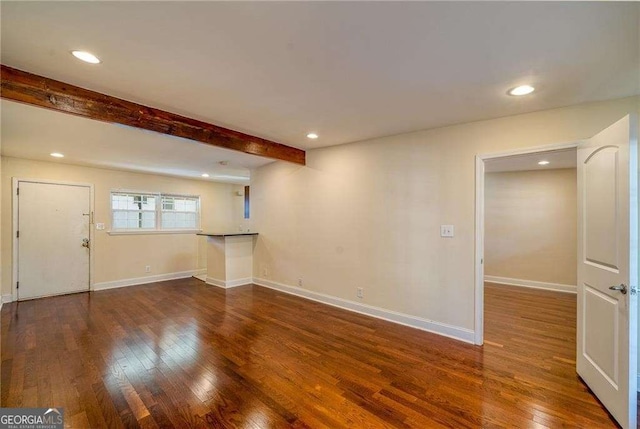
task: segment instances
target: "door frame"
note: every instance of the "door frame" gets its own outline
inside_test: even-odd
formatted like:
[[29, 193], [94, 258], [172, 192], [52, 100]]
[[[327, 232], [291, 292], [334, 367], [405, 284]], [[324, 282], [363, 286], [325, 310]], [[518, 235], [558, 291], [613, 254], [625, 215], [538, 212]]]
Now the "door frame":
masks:
[[485, 183], [485, 161], [492, 159], [545, 152], [557, 150], [576, 148], [584, 141], [582, 140], [570, 142], [546, 145], [514, 150], [476, 155], [475, 160], [476, 177], [475, 202], [475, 301], [474, 308], [475, 312], [474, 319], [474, 343], [479, 346], [483, 345], [484, 339], [484, 237], [485, 215], [484, 211]]
[[12, 295], [12, 301], [18, 301], [18, 291], [17, 289], [19, 258], [17, 233], [18, 229], [18, 211], [19, 197], [17, 191], [20, 182], [37, 183], [43, 184], [88, 187], [90, 191], [89, 237], [91, 245], [89, 259], [89, 291], [93, 291], [94, 279], [94, 257], [95, 253], [93, 248], [94, 242], [94, 214], [95, 210], [94, 201], [94, 185], [90, 183], [51, 180], [45, 179], [39, 179], [21, 178], [13, 177], [12, 180], [12, 280]]

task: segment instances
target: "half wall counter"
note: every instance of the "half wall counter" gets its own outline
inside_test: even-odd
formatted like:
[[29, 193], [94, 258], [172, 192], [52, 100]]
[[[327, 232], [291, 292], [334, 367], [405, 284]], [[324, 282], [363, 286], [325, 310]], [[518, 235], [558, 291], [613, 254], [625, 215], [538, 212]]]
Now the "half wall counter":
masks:
[[207, 268], [206, 283], [220, 287], [225, 288], [233, 287], [252, 283], [253, 271], [253, 251], [258, 233], [252, 232], [243, 232], [213, 233], [203, 232], [196, 235], [207, 236]]

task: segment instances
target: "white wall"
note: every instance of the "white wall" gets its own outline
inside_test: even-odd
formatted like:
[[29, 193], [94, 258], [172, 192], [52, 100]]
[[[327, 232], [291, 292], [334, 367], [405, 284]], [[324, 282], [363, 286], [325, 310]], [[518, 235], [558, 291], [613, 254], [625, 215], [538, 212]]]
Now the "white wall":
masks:
[[[302, 278], [304, 289], [470, 330], [474, 328], [474, 269], [475, 155], [538, 146], [587, 138], [629, 113], [639, 113], [640, 98], [636, 97], [581, 105], [376, 139], [368, 141], [307, 151], [306, 168], [279, 161], [252, 171], [252, 219], [254, 228], [259, 232], [254, 259], [254, 276], [294, 287]], [[456, 237], [451, 239], [439, 238], [440, 224], [455, 224]], [[356, 287], [364, 287], [364, 299], [356, 299]]]
[[528, 171], [489, 173], [485, 174], [485, 275], [528, 282], [529, 281], [566, 285], [575, 288], [577, 281], [577, 175], [575, 167], [570, 169], [543, 169]]
[[[122, 189], [195, 195], [201, 195], [202, 229], [206, 231], [236, 230], [243, 223], [242, 212], [243, 197], [235, 194], [244, 187], [234, 185], [156, 175], [70, 165], [56, 162], [43, 162], [7, 157], [1, 157], [1, 169], [2, 209], [1, 214], [2, 248], [2, 294], [12, 294], [12, 178], [37, 179], [90, 183], [95, 186], [95, 222], [106, 223], [106, 231], [94, 231], [93, 248], [95, 264], [92, 268], [96, 287], [122, 280], [202, 269], [206, 269], [206, 238], [190, 234], [123, 235], [109, 235], [107, 231], [111, 228], [110, 191], [117, 189]], [[151, 265], [151, 273], [145, 273], [145, 265]]]

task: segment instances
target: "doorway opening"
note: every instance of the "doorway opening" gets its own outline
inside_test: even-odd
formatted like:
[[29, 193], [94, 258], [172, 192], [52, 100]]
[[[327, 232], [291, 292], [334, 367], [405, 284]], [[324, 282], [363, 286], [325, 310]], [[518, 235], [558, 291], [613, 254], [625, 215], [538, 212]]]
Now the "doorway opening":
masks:
[[[487, 246], [492, 244], [487, 237], [487, 184], [494, 179], [487, 179], [487, 167], [532, 155], [540, 161], [554, 153], [575, 150], [577, 171], [576, 200], [577, 223], [576, 286], [575, 313], [569, 305], [564, 311], [575, 314], [576, 334], [569, 335], [565, 332], [553, 339], [570, 342], [567, 352], [574, 351], [575, 361], [559, 356], [568, 366], [559, 369], [563, 380], [576, 382], [576, 372], [583, 383], [581, 390], [586, 392], [585, 385], [623, 428], [635, 427], [637, 419], [638, 317], [637, 301], [638, 263], [638, 172], [637, 123], [635, 115], [627, 115], [588, 139], [569, 144], [542, 147], [502, 154], [476, 156], [476, 222], [475, 343], [482, 346], [485, 339], [485, 296], [509, 288], [512, 300], [519, 295], [522, 301], [520, 308], [531, 320], [542, 319], [544, 309], [536, 311], [534, 302], [527, 296], [523, 286], [533, 289], [541, 286], [550, 289], [572, 287], [547, 277], [533, 282], [510, 278], [520, 267], [518, 258], [513, 259], [502, 275], [485, 278], [492, 262], [486, 258]], [[545, 332], [538, 336], [526, 331], [527, 326], [519, 333], [514, 333], [514, 320], [502, 321], [506, 339], [524, 333], [517, 341], [520, 348], [512, 365], [515, 373], [524, 365], [536, 365], [542, 378], [555, 370], [557, 366], [544, 364], [545, 357], [537, 353], [537, 347], [543, 347], [550, 336]], [[533, 241], [564, 222], [548, 219], [541, 225], [529, 225], [522, 221], [514, 227]], [[559, 254], [545, 263], [546, 269], [540, 275], [559, 274], [556, 265], [570, 264]], [[546, 252], [534, 247], [523, 260], [529, 261]], [[485, 280], [513, 285], [485, 285]], [[507, 208], [499, 205], [488, 208], [494, 211]], [[498, 231], [509, 225], [493, 225]], [[528, 206], [527, 210], [534, 212], [540, 208]], [[525, 213], [524, 219], [533, 217], [531, 213]], [[561, 293], [547, 290], [546, 294]], [[502, 254], [502, 262], [509, 259]], [[550, 360], [559, 358], [551, 354]], [[564, 275], [573, 274], [568, 269]]]
[[[566, 181], [566, 177], [551, 177], [540, 179], [536, 173], [550, 171], [552, 165], [566, 171], [559, 176], [571, 175], [570, 170], [576, 167], [576, 152], [579, 142], [489, 155], [478, 156], [476, 160], [476, 292], [475, 343], [481, 346], [484, 342], [485, 326], [484, 314], [485, 280], [497, 284], [509, 284], [514, 287], [533, 287], [549, 289], [550, 284], [554, 285], [554, 290], [563, 289], [567, 292], [575, 291], [575, 281], [571, 286], [571, 281], [552, 281], [548, 279], [571, 276], [568, 270], [559, 275], [541, 272], [549, 255], [537, 259], [533, 267], [527, 265], [527, 254], [518, 247], [518, 242], [530, 234], [530, 230], [524, 231], [518, 228], [518, 222], [526, 221], [533, 224], [544, 221], [548, 213], [537, 217], [531, 211], [529, 205], [533, 202], [520, 192], [522, 184], [527, 187], [527, 193], [540, 195], [543, 190], [544, 182]], [[493, 216], [490, 222], [491, 236], [489, 243], [496, 252], [495, 259], [486, 260], [487, 244], [487, 185], [491, 188], [490, 194], [493, 198], [489, 206], [492, 215], [502, 215], [502, 220]], [[547, 196], [543, 198], [545, 206], [553, 205], [557, 198]], [[502, 222], [504, 218], [517, 215], [522, 219], [514, 221], [511, 217], [507, 226]], [[515, 230], [521, 237], [504, 237]], [[530, 243], [534, 251], [538, 243]], [[540, 161], [548, 161], [549, 164], [539, 165]], [[487, 261], [491, 271], [487, 273]], [[508, 253], [517, 253], [516, 258]], [[549, 207], [539, 207], [540, 211]], [[572, 277], [575, 278], [575, 266]], [[575, 190], [572, 199], [575, 201]], [[569, 188], [565, 193], [571, 193]]]
[[546, 365], [575, 366], [577, 260], [577, 153], [575, 147], [565, 149], [485, 159], [484, 190], [484, 325], [485, 344], [499, 348], [506, 353], [519, 353], [526, 357], [534, 348], [537, 359], [547, 361]]

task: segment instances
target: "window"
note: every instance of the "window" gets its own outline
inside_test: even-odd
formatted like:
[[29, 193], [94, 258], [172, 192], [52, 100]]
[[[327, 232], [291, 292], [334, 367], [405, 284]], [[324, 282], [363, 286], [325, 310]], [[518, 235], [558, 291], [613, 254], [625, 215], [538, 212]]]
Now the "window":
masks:
[[112, 193], [112, 199], [113, 221], [113, 229], [156, 229], [156, 195], [124, 193]]
[[250, 187], [245, 185], [244, 190], [244, 219], [249, 219], [250, 217]]
[[199, 197], [191, 196], [128, 192], [112, 192], [111, 196], [112, 220], [112, 231], [146, 231], [181, 230], [199, 230]]
[[161, 229], [196, 229], [198, 226], [198, 198], [178, 196], [164, 196], [163, 194], [162, 198]]

